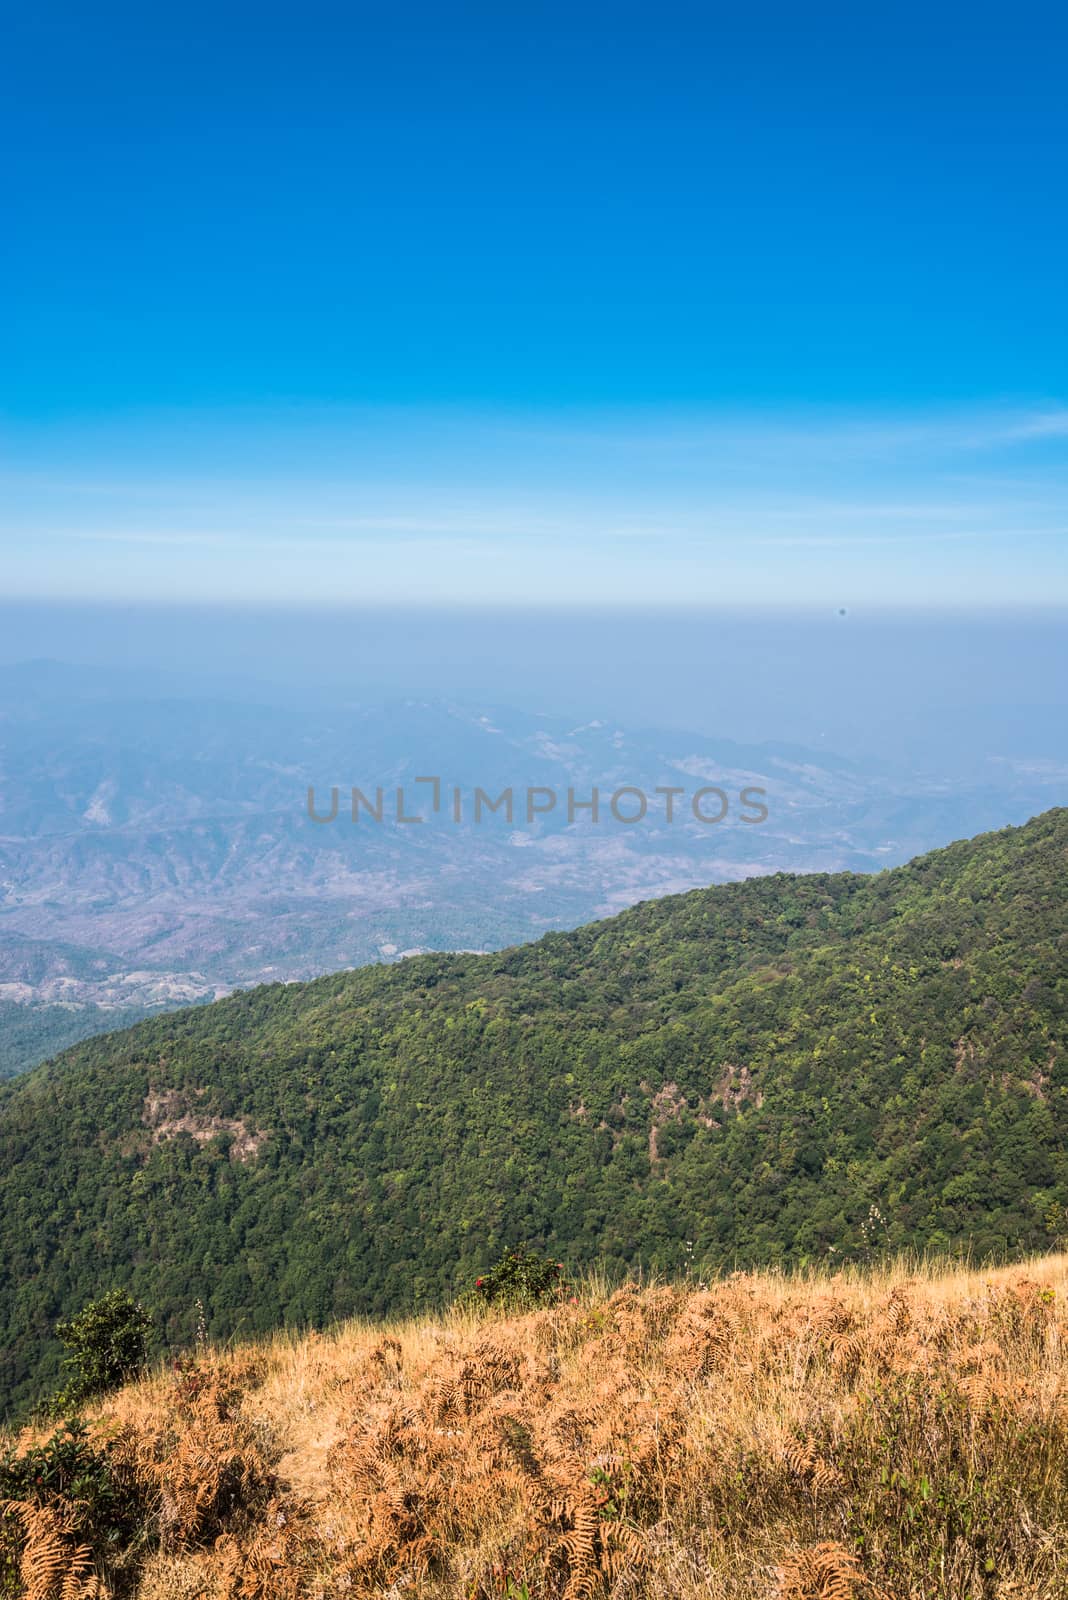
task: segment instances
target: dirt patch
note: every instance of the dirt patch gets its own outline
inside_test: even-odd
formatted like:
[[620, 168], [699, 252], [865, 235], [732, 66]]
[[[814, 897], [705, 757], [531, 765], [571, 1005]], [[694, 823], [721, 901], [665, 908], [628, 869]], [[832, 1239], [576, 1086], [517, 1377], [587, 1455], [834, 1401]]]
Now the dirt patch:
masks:
[[748, 1101], [758, 1110], [762, 1105], [764, 1098], [762, 1091], [755, 1087], [755, 1081], [750, 1068], [746, 1065], [723, 1064], [721, 1077], [716, 1087], [716, 1094], [727, 1109], [736, 1110], [743, 1102]]
[[229, 1158], [233, 1163], [244, 1164], [255, 1158], [267, 1135], [250, 1127], [243, 1118], [228, 1118], [206, 1113], [195, 1108], [196, 1100], [206, 1093], [205, 1089], [171, 1090], [150, 1090], [144, 1101], [141, 1121], [152, 1131], [153, 1144], [187, 1133], [199, 1144], [206, 1144], [221, 1134], [231, 1135]]

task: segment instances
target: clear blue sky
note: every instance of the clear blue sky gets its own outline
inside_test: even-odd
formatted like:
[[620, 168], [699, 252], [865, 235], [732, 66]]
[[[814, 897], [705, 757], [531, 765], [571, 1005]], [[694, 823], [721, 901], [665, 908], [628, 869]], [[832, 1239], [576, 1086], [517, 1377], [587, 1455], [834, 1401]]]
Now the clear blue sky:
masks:
[[996, 604], [1068, 603], [1068, 12], [1052, 4], [455, 5], [53, 5], [3, 7], [0, 335], [0, 589], [10, 595], [271, 603], [403, 600]]

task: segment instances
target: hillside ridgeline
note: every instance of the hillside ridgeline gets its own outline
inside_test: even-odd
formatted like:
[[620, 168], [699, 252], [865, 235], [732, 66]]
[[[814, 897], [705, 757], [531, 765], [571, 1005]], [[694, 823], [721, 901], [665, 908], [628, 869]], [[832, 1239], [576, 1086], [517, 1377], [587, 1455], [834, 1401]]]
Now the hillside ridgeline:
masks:
[[38, 1395], [55, 1377], [54, 1323], [109, 1285], [123, 1284], [159, 1311], [170, 1344], [191, 1338], [199, 1300], [212, 1338], [439, 1305], [509, 1244], [528, 1240], [571, 1262], [715, 1273], [740, 1266], [867, 1259], [874, 1250], [968, 1246], [979, 1260], [1044, 1248], [1068, 1206], [1068, 811], [1060, 810], [878, 874], [759, 878], [640, 905], [612, 919], [491, 956], [427, 956], [296, 985], [262, 987], [85, 1043], [0, 1091], [0, 1386], [10, 1404]]

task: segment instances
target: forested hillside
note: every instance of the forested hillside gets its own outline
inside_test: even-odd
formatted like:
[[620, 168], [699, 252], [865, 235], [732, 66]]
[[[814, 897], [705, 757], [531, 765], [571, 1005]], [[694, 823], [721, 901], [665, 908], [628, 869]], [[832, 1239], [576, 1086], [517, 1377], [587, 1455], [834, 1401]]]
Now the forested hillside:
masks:
[[28, 1067], [89, 1036], [131, 1025], [146, 1015], [144, 1006], [107, 1011], [98, 1006], [26, 1005], [0, 1001], [0, 1079], [16, 1076]]
[[49, 1374], [55, 1318], [111, 1284], [128, 1284], [161, 1315], [168, 1337], [189, 1337], [202, 1300], [213, 1336], [434, 1303], [516, 1240], [544, 1244], [573, 1263], [594, 1257], [673, 1268], [857, 1257], [886, 1246], [970, 1244], [978, 1255], [1002, 1255], [1043, 1244], [1068, 1198], [1068, 1057], [1064, 1044], [1068, 987], [1068, 811], [1060, 809], [1026, 825], [951, 846], [878, 876], [777, 875], [642, 904], [608, 921], [491, 956], [430, 956], [296, 985], [263, 987], [79, 1045], [0, 1092], [0, 1322], [4, 1337], [2, 1386], [9, 1401], [25, 1399]]

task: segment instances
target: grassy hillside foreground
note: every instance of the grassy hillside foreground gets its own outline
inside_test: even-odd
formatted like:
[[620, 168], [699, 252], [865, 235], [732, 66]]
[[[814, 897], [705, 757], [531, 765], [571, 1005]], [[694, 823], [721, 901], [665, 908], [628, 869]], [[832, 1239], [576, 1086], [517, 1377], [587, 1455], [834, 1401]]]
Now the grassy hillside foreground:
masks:
[[6, 1512], [8, 1549], [22, 1542], [25, 1590], [34, 1600], [122, 1593], [144, 1600], [327, 1600], [336, 1596], [430, 1596], [446, 1600], [573, 1600], [596, 1596], [908, 1600], [1063, 1597], [1068, 1587], [1068, 1256], [1054, 1256], [1017, 1268], [940, 1276], [902, 1271], [801, 1278], [741, 1274], [707, 1287], [627, 1287], [610, 1294], [589, 1289], [547, 1311], [481, 1321], [462, 1313], [389, 1325], [347, 1324], [330, 1333], [223, 1352], [209, 1348], [116, 1395], [91, 1421], [92, 1438], [142, 1508], [141, 1529], [104, 1555], [81, 1549], [75, 1508], [45, 1493]]

